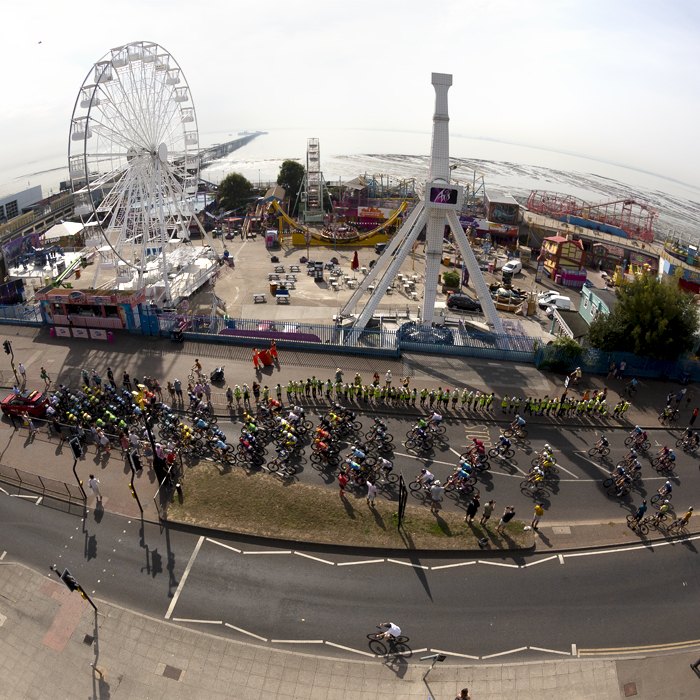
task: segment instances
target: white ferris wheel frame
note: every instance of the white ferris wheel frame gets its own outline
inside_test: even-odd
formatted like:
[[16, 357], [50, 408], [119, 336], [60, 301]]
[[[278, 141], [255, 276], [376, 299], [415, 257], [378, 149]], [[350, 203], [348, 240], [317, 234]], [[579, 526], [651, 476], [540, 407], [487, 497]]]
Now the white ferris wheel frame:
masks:
[[[213, 251], [213, 242], [203, 228], [188, 197], [197, 194], [199, 178], [199, 140], [196, 112], [188, 83], [180, 66], [170, 53], [154, 42], [140, 41], [112, 49], [91, 67], [78, 93], [73, 111], [69, 136], [69, 173], [76, 198], [76, 212], [84, 223], [96, 223], [104, 241], [113, 252], [118, 283], [120, 262], [125, 264], [128, 275], [138, 274], [137, 288], [143, 287], [147, 260], [160, 255], [166, 300], [170, 298], [168, 281], [167, 252], [176, 244], [189, 241], [189, 226], [194, 221]], [[100, 191], [109, 188], [109, 192], [96, 206], [94, 200]], [[83, 146], [77, 153], [72, 151], [73, 144]]]

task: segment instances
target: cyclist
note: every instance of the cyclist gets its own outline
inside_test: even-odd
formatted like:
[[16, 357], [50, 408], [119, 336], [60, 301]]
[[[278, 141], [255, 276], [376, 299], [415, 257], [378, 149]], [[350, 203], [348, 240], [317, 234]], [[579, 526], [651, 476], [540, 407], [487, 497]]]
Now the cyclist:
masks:
[[377, 465], [377, 470], [383, 470], [387, 476], [393, 469], [393, 463], [386, 459], [382, 458], [382, 459], [378, 466]]
[[381, 634], [377, 634], [377, 639], [381, 639], [385, 638], [391, 641], [395, 641], [399, 637], [401, 636], [401, 629], [396, 625], [392, 622], [387, 622], [385, 623], [381, 623], [380, 627], [388, 629], [387, 631]]
[[441, 423], [443, 419], [441, 415], [433, 411], [431, 411], [428, 419], [428, 423], [431, 427], [432, 430], [435, 430], [440, 423]]
[[607, 439], [604, 435], [601, 435], [601, 438], [595, 443], [595, 447], [599, 450], [609, 447], [609, 443]]
[[514, 432], [518, 432], [523, 429], [527, 422], [517, 413], [515, 417], [511, 424], [511, 428]]
[[643, 500], [642, 506], [638, 507], [633, 517], [633, 523], [638, 524], [641, 520], [647, 510], [647, 501]]
[[417, 478], [417, 481], [421, 483], [423, 486], [428, 487], [431, 485], [435, 478], [434, 474], [427, 469], [423, 468], [420, 474]]
[[202, 373], [202, 366], [199, 360], [200, 359], [195, 359], [195, 362], [192, 367], [192, 371], [196, 373], [198, 377], [201, 377]]
[[642, 435], [644, 434], [644, 430], [643, 432], [639, 425], [636, 425], [632, 432], [631, 432], [630, 436], [636, 439], [637, 439]]
[[687, 526], [689, 520], [692, 515], [693, 511], [692, 505], [685, 514], [671, 525], [672, 528], [679, 527], [679, 528]]
[[483, 442], [479, 440], [474, 436], [472, 439], [472, 444], [470, 447], [470, 452], [475, 452], [480, 455], [485, 454], [485, 447]]
[[666, 497], [671, 494], [673, 487], [672, 483], [668, 479], [663, 486], [659, 490], [658, 488], [658, 493], [665, 498]]

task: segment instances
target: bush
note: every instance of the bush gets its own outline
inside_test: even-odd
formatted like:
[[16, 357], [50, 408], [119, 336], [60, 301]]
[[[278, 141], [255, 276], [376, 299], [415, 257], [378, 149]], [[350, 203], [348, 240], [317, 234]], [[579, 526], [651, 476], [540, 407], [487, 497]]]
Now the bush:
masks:
[[453, 271], [451, 272], [445, 272], [442, 276], [443, 280], [443, 284], [448, 287], [458, 287], [460, 280], [460, 276], [458, 272]]

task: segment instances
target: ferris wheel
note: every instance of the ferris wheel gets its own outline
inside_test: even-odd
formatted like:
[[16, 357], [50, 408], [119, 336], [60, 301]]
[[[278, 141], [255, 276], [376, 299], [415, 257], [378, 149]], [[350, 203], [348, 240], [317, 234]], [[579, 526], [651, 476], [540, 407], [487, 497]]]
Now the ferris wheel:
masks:
[[91, 68], [79, 91], [72, 115], [69, 142], [69, 173], [75, 195], [75, 213], [98, 234], [91, 234], [86, 243], [99, 246], [100, 255], [95, 282], [101, 269], [115, 268], [117, 287], [138, 289], [156, 280], [163, 280], [165, 301], [170, 300], [168, 273], [176, 264], [172, 255], [182, 242], [189, 241], [191, 225], [198, 228], [213, 250], [213, 244], [197, 219], [194, 203], [197, 194], [199, 175], [199, 141], [196, 116], [188, 84], [180, 67], [171, 55], [156, 43], [134, 42], [111, 50]]

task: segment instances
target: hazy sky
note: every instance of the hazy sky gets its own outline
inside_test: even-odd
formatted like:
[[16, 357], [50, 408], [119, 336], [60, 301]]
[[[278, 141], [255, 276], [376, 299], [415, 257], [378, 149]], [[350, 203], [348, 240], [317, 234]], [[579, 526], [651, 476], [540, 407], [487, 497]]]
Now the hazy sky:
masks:
[[[198, 3], [175, 0], [64, 2], [37, 0], [30, 3], [5, 3], [0, 59], [3, 70], [3, 98], [0, 107], [0, 164], [11, 167], [67, 152], [68, 129], [75, 98], [88, 71], [110, 48], [138, 40], [154, 41], [172, 53], [183, 69], [192, 91], [201, 133], [251, 129], [305, 128], [329, 127], [429, 132], [432, 107], [431, 70], [455, 75], [449, 95], [452, 133], [554, 149], [630, 166], [700, 186], [700, 141], [695, 132], [700, 106], [700, 4], [696, 2], [514, 1], [413, 2], [409, 0], [326, 0], [322, 2], [210, 0]], [[419, 139], [416, 152], [425, 152], [425, 139]]]

